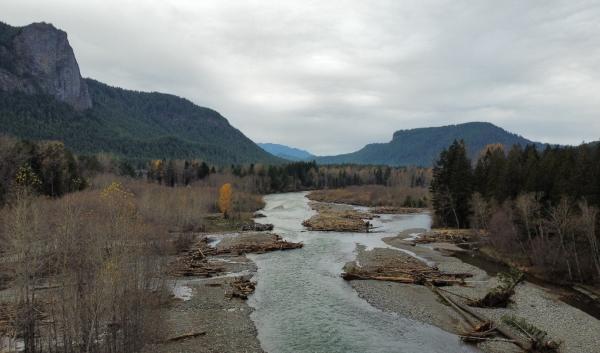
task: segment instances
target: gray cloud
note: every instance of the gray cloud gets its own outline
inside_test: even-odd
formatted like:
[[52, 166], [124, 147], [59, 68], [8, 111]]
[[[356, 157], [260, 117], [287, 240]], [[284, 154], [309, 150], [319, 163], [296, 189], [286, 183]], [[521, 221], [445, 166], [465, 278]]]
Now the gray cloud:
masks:
[[529, 138], [546, 142], [575, 144], [600, 138], [600, 28], [600, 6], [597, 1], [371, 1], [347, 0], [321, 1], [259, 1], [179, 0], [175, 1], [71, 0], [3, 0], [0, 5], [3, 20], [16, 26], [35, 21], [49, 21], [68, 32], [84, 75], [125, 88], [173, 93], [218, 110], [254, 141], [283, 143], [307, 149], [320, 155], [354, 151], [367, 143], [389, 141], [394, 130], [474, 121], [489, 121]]

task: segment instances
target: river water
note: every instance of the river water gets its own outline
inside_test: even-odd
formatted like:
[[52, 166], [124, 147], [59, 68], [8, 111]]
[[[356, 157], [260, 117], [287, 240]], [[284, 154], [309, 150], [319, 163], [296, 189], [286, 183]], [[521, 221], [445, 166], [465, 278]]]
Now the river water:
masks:
[[304, 193], [289, 193], [265, 196], [266, 206], [262, 212], [267, 216], [256, 221], [275, 224], [275, 232], [287, 240], [304, 243], [304, 247], [298, 250], [275, 252], [251, 256], [258, 266], [256, 293], [250, 297], [249, 303], [255, 310], [252, 317], [257, 327], [259, 339], [264, 350], [270, 353], [371, 353], [429, 353], [476, 352], [472, 348], [461, 343], [458, 337], [432, 326], [376, 309], [359, 297], [349, 284], [340, 277], [343, 265], [355, 258], [356, 243], [368, 247], [388, 247], [380, 238], [396, 235], [403, 230], [414, 228], [429, 229], [431, 220], [429, 214], [401, 215], [384, 215], [373, 222], [378, 232], [366, 234], [306, 231], [300, 223], [314, 214], [310, 208]]

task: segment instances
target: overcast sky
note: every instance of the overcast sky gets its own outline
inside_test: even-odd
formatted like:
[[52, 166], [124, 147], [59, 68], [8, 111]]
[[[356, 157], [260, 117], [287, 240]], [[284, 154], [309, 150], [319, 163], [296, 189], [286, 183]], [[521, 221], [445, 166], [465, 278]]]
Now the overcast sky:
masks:
[[256, 142], [281, 143], [306, 149], [317, 154], [335, 154], [357, 150], [366, 143], [389, 141], [394, 130], [475, 121], [489, 121], [528, 138], [544, 142], [575, 144], [600, 138], [600, 1], [481, 1], [450, 1], [278, 0], [249, 1], [215, 0], [37, 0], [0, 0], [0, 20], [16, 26], [43, 20], [67, 31], [83, 75], [114, 85], [137, 90], [173, 93], [219, 111], [236, 127]]

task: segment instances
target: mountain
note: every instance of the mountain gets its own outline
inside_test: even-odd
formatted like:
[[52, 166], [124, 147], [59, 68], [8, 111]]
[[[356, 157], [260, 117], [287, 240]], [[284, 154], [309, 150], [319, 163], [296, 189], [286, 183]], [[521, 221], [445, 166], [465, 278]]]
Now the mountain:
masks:
[[311, 160], [316, 158], [315, 156], [308, 152], [304, 150], [279, 144], [269, 143], [257, 143], [261, 148], [273, 155], [287, 160], [296, 161], [306, 161]]
[[198, 158], [213, 164], [252, 163], [279, 163], [283, 161], [264, 151], [233, 126], [217, 112], [208, 108], [198, 106], [187, 100], [170, 94], [139, 92], [113, 87], [94, 80], [81, 78], [78, 65], [65, 33], [48, 24], [36, 23], [22, 27], [14, 27], [0, 23], [0, 101], [0, 132], [24, 138], [36, 140], [47, 139], [62, 140], [71, 149], [81, 154], [105, 152], [136, 159], [171, 158]]
[[544, 146], [507, 131], [490, 123], [484, 122], [472, 122], [462, 124], [434, 127], [421, 128], [395, 131], [391, 141], [387, 143], [376, 143], [367, 145], [358, 151], [351, 153], [334, 156], [317, 157], [318, 164], [342, 164], [346, 163], [363, 164], [384, 164], [394, 166], [405, 166], [409, 165], [426, 166], [431, 166], [438, 157], [441, 151], [446, 148], [455, 140], [464, 140], [470, 157], [474, 158], [488, 144], [500, 143], [509, 148], [516, 144], [520, 145], [535, 144], [540, 147]]

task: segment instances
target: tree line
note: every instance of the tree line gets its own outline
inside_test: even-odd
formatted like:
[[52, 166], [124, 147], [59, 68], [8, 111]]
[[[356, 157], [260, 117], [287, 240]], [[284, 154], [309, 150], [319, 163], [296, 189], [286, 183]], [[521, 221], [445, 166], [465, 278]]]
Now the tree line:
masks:
[[480, 154], [476, 162], [472, 163], [467, 157], [465, 145], [462, 141], [456, 141], [442, 152], [433, 169], [433, 178], [430, 188], [432, 194], [436, 225], [445, 227], [466, 228], [471, 227], [488, 231], [491, 245], [495, 251], [537, 271], [543, 276], [566, 279], [570, 281], [586, 282], [600, 279], [600, 234], [597, 215], [600, 204], [600, 146], [596, 144], [584, 144], [574, 147], [550, 146], [540, 151], [534, 146], [514, 146], [508, 152], [500, 145], [488, 145]]
[[263, 194], [270, 193], [329, 188], [342, 188], [347, 186], [366, 185], [425, 187], [429, 184], [429, 171], [425, 168], [376, 166], [344, 165], [339, 166], [319, 165], [315, 162], [294, 162], [282, 165], [249, 164], [224, 167], [209, 166], [205, 162], [194, 160], [153, 160], [147, 164], [145, 174], [147, 179], [168, 186], [184, 185], [203, 180], [212, 174], [229, 175], [236, 178], [244, 180], [246, 185], [250, 184], [252, 191]]

